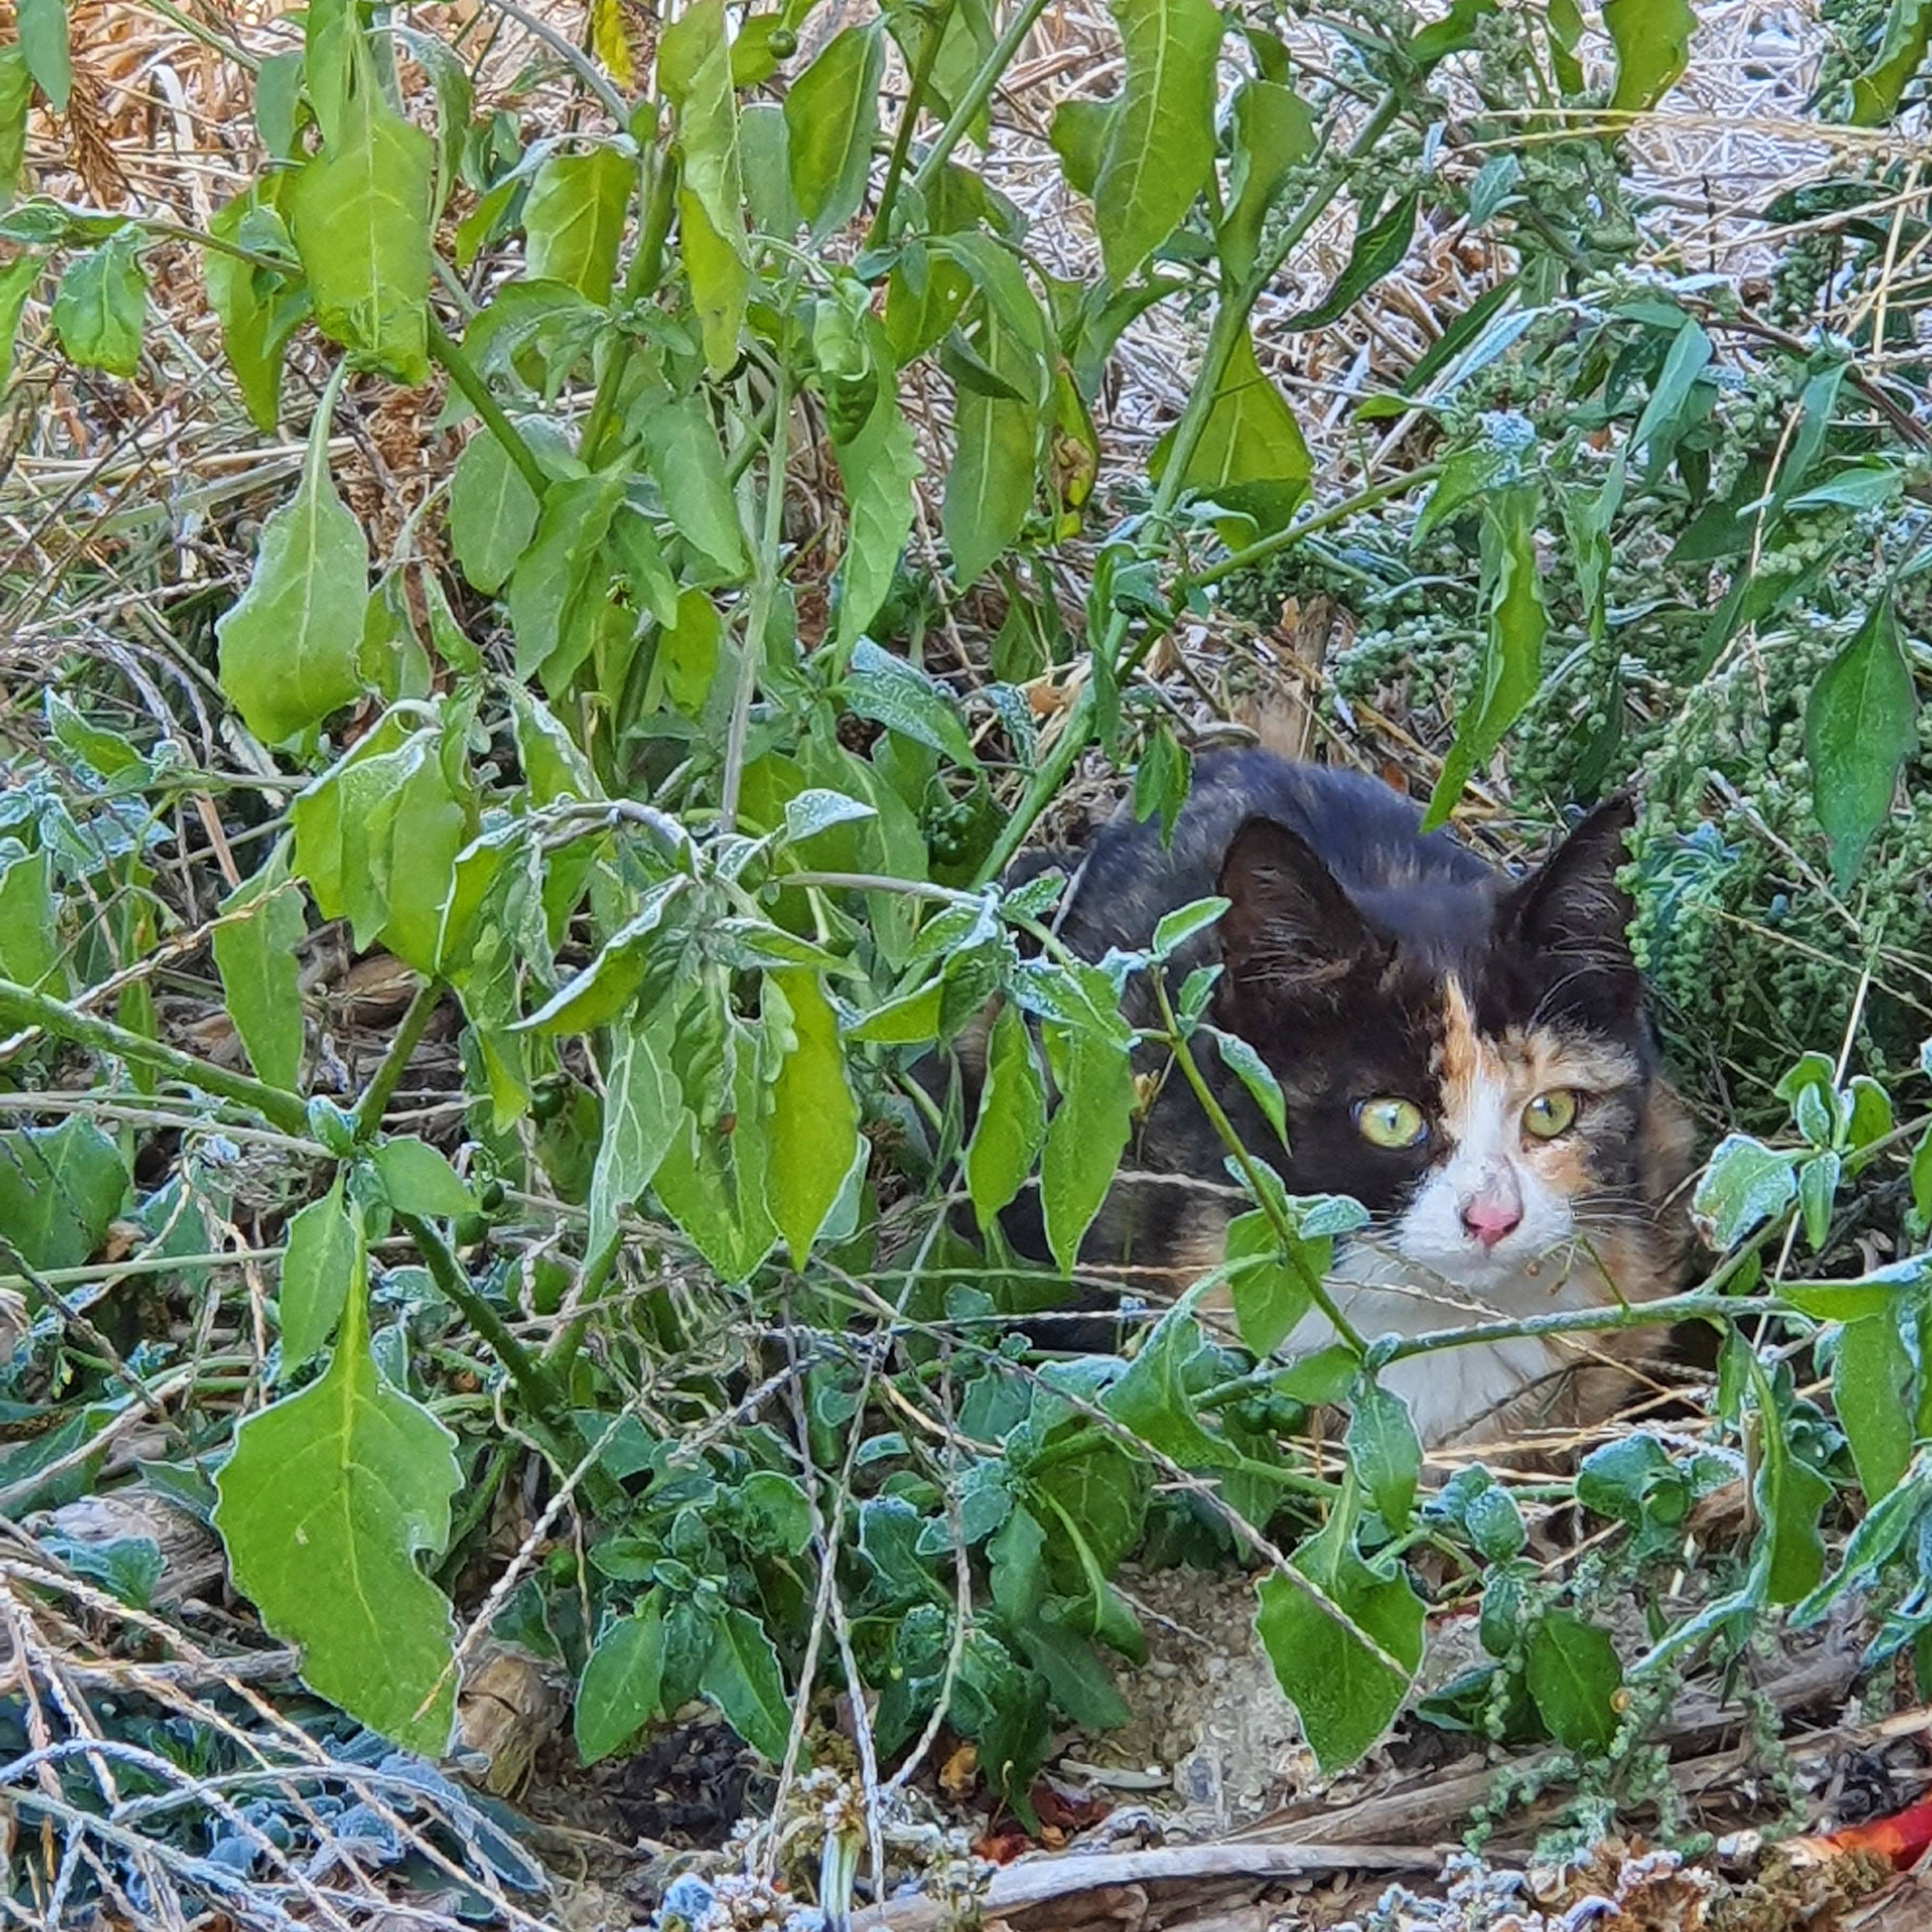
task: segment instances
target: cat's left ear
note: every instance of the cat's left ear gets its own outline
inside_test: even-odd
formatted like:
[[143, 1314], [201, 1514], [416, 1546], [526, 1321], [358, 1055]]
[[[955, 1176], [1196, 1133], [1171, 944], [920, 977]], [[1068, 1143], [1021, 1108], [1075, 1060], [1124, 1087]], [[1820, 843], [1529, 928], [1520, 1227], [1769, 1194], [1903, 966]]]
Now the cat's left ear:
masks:
[[1628, 862], [1626, 840], [1637, 816], [1634, 800], [1626, 793], [1604, 801], [1585, 818], [1543, 865], [1511, 890], [1503, 902], [1498, 926], [1534, 950], [1572, 956], [1610, 973], [1637, 976], [1628, 936], [1634, 906], [1618, 883], [1618, 874]]

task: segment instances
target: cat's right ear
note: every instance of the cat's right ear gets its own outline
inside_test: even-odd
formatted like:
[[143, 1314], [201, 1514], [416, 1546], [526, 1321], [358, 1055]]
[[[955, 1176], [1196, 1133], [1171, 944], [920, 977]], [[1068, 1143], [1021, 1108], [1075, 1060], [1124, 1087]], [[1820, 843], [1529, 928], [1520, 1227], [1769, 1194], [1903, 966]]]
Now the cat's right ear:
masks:
[[1280, 1002], [1331, 998], [1361, 965], [1382, 949], [1318, 854], [1304, 838], [1275, 820], [1253, 817], [1240, 826], [1224, 856], [1217, 890], [1231, 903], [1219, 928], [1228, 982], [1236, 998]]

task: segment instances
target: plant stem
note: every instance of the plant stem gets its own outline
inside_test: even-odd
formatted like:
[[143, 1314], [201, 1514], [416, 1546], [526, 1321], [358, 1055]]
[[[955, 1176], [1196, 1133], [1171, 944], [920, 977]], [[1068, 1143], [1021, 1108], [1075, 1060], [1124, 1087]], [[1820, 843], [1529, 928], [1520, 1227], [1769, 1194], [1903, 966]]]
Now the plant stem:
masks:
[[638, 245], [626, 277], [626, 292], [633, 301], [654, 293], [662, 278], [664, 250], [674, 216], [679, 170], [677, 160], [668, 147], [657, 148], [651, 186], [646, 204]]
[[62, 1001], [8, 980], [0, 979], [0, 1016], [19, 1026], [34, 1027], [97, 1053], [118, 1058], [176, 1078], [217, 1097], [248, 1108], [278, 1128], [296, 1137], [308, 1138], [306, 1104], [301, 1097], [244, 1075], [232, 1072], [107, 1021], [76, 1012]]
[[428, 318], [428, 346], [432, 359], [442, 368], [484, 422], [540, 500], [548, 490], [549, 479], [529, 446], [490, 394], [477, 370], [460, 346], [432, 316]]
[[1343, 1341], [1358, 1357], [1365, 1352], [1366, 1343], [1347, 1318], [1322, 1280], [1306, 1264], [1300, 1253], [1300, 1238], [1282, 1214], [1272, 1190], [1260, 1179], [1259, 1165], [1246, 1148], [1199, 1069], [1172, 1009], [1162, 976], [1156, 969], [1148, 974], [1167, 1031], [1166, 1040], [1199, 1105], [1246, 1180], [1250, 1193], [1268, 1220], [1280, 1243], [1284, 1261], [1295, 1273], [1315, 1303]]
[[916, 193], [926, 194], [987, 101], [1046, 8], [1048, 0], [1024, 0], [956, 104], [914, 173], [911, 184]]
[[889, 240], [890, 223], [914, 132], [943, 39], [951, 21], [956, 0], [945, 0], [934, 16], [926, 23], [927, 34], [909, 82], [908, 97], [896, 136], [878, 208], [866, 237], [866, 249], [878, 249]]
[[431, 978], [418, 989], [390, 1040], [376, 1074], [352, 1110], [353, 1130], [358, 1142], [368, 1140], [377, 1132], [393, 1094], [444, 990], [442, 981]]
[[1501, 1340], [1614, 1330], [1706, 1318], [1731, 1318], [1745, 1312], [1802, 1312], [1771, 1296], [1733, 1296], [1706, 1288], [1646, 1302], [1554, 1312], [1534, 1316], [1429, 1331], [1402, 1340], [1393, 1350], [1393, 1360], [1458, 1347], [1481, 1345]]

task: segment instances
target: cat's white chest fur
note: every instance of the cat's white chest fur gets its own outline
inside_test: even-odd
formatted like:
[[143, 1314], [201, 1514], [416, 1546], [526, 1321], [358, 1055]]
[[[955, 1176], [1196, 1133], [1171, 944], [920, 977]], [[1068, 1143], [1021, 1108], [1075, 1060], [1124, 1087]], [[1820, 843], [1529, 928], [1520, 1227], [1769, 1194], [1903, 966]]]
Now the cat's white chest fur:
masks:
[[[1486, 1284], [1479, 1294], [1430, 1280], [1425, 1271], [1374, 1246], [1352, 1244], [1339, 1256], [1327, 1283], [1338, 1307], [1361, 1337], [1369, 1342], [1392, 1334], [1405, 1336], [1589, 1306], [1601, 1298], [1574, 1271], [1552, 1257], [1531, 1274], [1526, 1270]], [[1561, 1370], [1574, 1356], [1558, 1343], [1534, 1338], [1514, 1337], [1446, 1348], [1398, 1360], [1380, 1372], [1381, 1384], [1405, 1400], [1423, 1443], [1432, 1446], [1454, 1438]], [[1328, 1346], [1336, 1340], [1325, 1316], [1317, 1310], [1304, 1317], [1280, 1352], [1289, 1357]]]

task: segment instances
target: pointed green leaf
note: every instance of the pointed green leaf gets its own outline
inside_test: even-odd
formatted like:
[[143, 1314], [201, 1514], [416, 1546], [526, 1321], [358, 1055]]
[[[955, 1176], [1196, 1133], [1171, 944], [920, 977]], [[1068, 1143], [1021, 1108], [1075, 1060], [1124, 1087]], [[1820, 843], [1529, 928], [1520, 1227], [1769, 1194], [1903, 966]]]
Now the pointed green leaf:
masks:
[[0, 210], [4, 210], [10, 202], [19, 187], [24, 162], [28, 118], [32, 104], [34, 84], [23, 52], [17, 43], [0, 47]]
[[537, 525], [540, 507], [536, 494], [496, 436], [482, 429], [466, 442], [451, 474], [448, 514], [452, 544], [465, 578], [477, 590], [491, 594], [500, 589], [529, 546]]
[[308, 1204], [288, 1222], [278, 1292], [283, 1378], [307, 1364], [326, 1345], [342, 1315], [351, 1291], [360, 1292], [364, 1257], [356, 1222], [344, 1205], [344, 1184], [339, 1173], [327, 1196]]
[[338, 495], [330, 476], [328, 446], [331, 411], [325, 406], [315, 416], [297, 495], [264, 522], [257, 559], [246, 592], [217, 624], [220, 682], [250, 731], [267, 744], [279, 743], [320, 721], [360, 694], [358, 660], [368, 596], [368, 551], [360, 525]]
[[702, 1673], [700, 1690], [722, 1712], [742, 1739], [774, 1765], [784, 1761], [789, 1737], [791, 1713], [776, 1652], [761, 1623], [747, 1612], [733, 1606], [725, 1610]]
[[574, 1732], [580, 1760], [592, 1765], [618, 1750], [658, 1712], [664, 1648], [663, 1621], [656, 1592], [653, 1592], [640, 1614], [619, 1618], [605, 1629], [586, 1664], [574, 1702]]
[[1254, 267], [1263, 224], [1292, 168], [1314, 155], [1317, 139], [1312, 118], [1306, 106], [1291, 88], [1266, 80], [1251, 80], [1242, 83], [1233, 101], [1234, 164], [1230, 172], [1227, 208], [1217, 237], [1223, 266], [1238, 282], [1246, 279]]
[[146, 280], [139, 261], [140, 235], [128, 229], [71, 260], [62, 276], [50, 318], [64, 352], [73, 362], [125, 378], [135, 374], [139, 362], [146, 302]]
[[0, 974], [32, 989], [64, 992], [63, 955], [54, 884], [52, 855], [46, 850], [26, 853], [15, 840], [0, 840]]
[[1598, 1756], [1606, 1750], [1616, 1731], [1617, 1716], [1612, 1700], [1622, 1685], [1624, 1672], [1609, 1633], [1568, 1611], [1552, 1611], [1540, 1619], [1530, 1635], [1526, 1658], [1526, 1682], [1538, 1712], [1556, 1740], [1580, 1756]]
[[524, 210], [526, 278], [561, 283], [602, 306], [610, 300], [626, 213], [638, 178], [637, 164], [612, 147], [599, 146], [580, 154], [554, 155], [538, 170]]
[[1912, 1458], [1914, 1424], [1906, 1399], [1914, 1370], [1890, 1309], [1849, 1322], [1840, 1334], [1833, 1372], [1833, 1404], [1846, 1432], [1868, 1508], [1876, 1503], [1900, 1480]]
[[475, 1196], [442, 1154], [417, 1136], [405, 1136], [386, 1140], [370, 1157], [391, 1204], [400, 1212], [424, 1219], [454, 1218], [475, 1212]]
[[1892, 0], [1880, 45], [1871, 62], [1853, 82], [1851, 118], [1854, 124], [1867, 127], [1880, 126], [1893, 117], [1906, 85], [1920, 69], [1932, 44], [1932, 0]]
[[945, 486], [941, 521], [958, 584], [962, 589], [974, 584], [1018, 536], [1034, 502], [1040, 422], [1039, 410], [1025, 398], [1036, 371], [1032, 358], [994, 313], [987, 314], [976, 344], [986, 365], [1010, 384], [1013, 392], [1000, 397], [959, 384], [955, 410], [955, 454]]
[[603, 1132], [590, 1190], [589, 1252], [598, 1254], [616, 1232], [620, 1214], [648, 1188], [683, 1118], [682, 1100], [664, 1046], [651, 1028], [633, 1021], [620, 1025], [606, 1085]]
[[[291, 1093], [299, 1088], [304, 1032], [297, 947], [306, 932], [300, 889], [289, 878], [285, 856], [279, 850], [268, 864], [224, 901], [211, 940], [214, 962], [221, 978], [224, 1004], [259, 1077], [268, 1084]], [[246, 916], [230, 921], [230, 916], [245, 910]]]
[[1307, 330], [1325, 328], [1351, 309], [1372, 286], [1399, 265], [1407, 254], [1413, 235], [1419, 200], [1413, 194], [1402, 197], [1371, 221], [1365, 206], [1348, 262], [1326, 298], [1314, 307], [1289, 316], [1280, 325], [1282, 328]]
[[4, 388], [11, 376], [20, 315], [26, 302], [45, 272], [45, 260], [36, 255], [26, 253], [0, 269], [0, 388]]
[[75, 1114], [52, 1129], [28, 1129], [0, 1132], [0, 1232], [32, 1268], [46, 1270], [80, 1266], [88, 1261], [125, 1201], [129, 1184], [126, 1169], [113, 1141], [92, 1123]]
[[213, 1520], [225, 1544], [236, 1582], [275, 1635], [302, 1647], [302, 1676], [313, 1690], [382, 1736], [434, 1760], [448, 1748], [455, 1706], [454, 1622], [448, 1600], [416, 1564], [417, 1552], [440, 1555], [449, 1537], [451, 1499], [460, 1483], [454, 1437], [426, 1410], [381, 1377], [370, 1348], [363, 1283], [355, 1283], [348, 1297], [340, 1339], [326, 1373], [310, 1387], [245, 1418], [216, 1483], [220, 1498]]
[[1617, 77], [1610, 104], [1613, 111], [1643, 111], [1654, 106], [1682, 74], [1688, 63], [1690, 40], [1698, 22], [1688, 0], [1605, 0], [1604, 21], [1617, 50]]
[[1406, 1527], [1420, 1471], [1423, 1450], [1406, 1406], [1401, 1398], [1371, 1380], [1364, 1379], [1353, 1394], [1345, 1446], [1356, 1478], [1391, 1534], [1399, 1534]]
[[1046, 1132], [1045, 1091], [1028, 1029], [1016, 1007], [1004, 1005], [992, 1030], [979, 1114], [964, 1160], [968, 1190], [981, 1231], [989, 1229], [998, 1213], [1015, 1198], [1031, 1172]]
[[1073, 1270], [1081, 1242], [1107, 1194], [1130, 1135], [1136, 1089], [1127, 1051], [1105, 1035], [1082, 1029], [1072, 1034], [1069, 1043], [1067, 1088], [1048, 1128], [1040, 1179], [1046, 1230], [1054, 1258], [1064, 1273]]
[[56, 113], [67, 113], [72, 82], [67, 0], [19, 0], [15, 12], [18, 42], [33, 78]]
[[[1182, 480], [1187, 488], [1225, 507], [1252, 518], [1264, 533], [1284, 528], [1308, 490], [1313, 466], [1294, 414], [1258, 365], [1251, 339], [1244, 334], [1231, 354], [1208, 418]], [[1149, 460], [1149, 474], [1158, 482], [1163, 476], [1175, 435], [1171, 429], [1158, 440]]]
[[847, 1080], [836, 1017], [814, 972], [799, 968], [771, 973], [766, 978], [788, 1006], [796, 1043], [782, 1060], [772, 1086], [766, 1192], [772, 1218], [786, 1243], [795, 1268], [802, 1267], [814, 1239], [849, 1178], [860, 1154], [859, 1111]]
[[697, 395], [673, 396], [667, 389], [647, 392], [633, 410], [632, 418], [649, 472], [658, 485], [667, 512], [680, 534], [722, 569], [736, 577], [749, 569], [742, 529], [716, 428], [705, 404]]
[[1095, 213], [1106, 274], [1116, 288], [1123, 286], [1178, 226], [1210, 175], [1215, 153], [1216, 64], [1225, 22], [1210, 0], [1112, 0], [1110, 8], [1123, 40], [1126, 79], [1094, 190]]
[[265, 434], [272, 433], [278, 424], [283, 360], [287, 340], [310, 310], [310, 298], [281, 218], [265, 200], [259, 186], [229, 201], [217, 213], [210, 226], [214, 236], [257, 253], [287, 256], [288, 272], [280, 274], [210, 247], [204, 253], [204, 274], [209, 302], [220, 323], [225, 352], [251, 420]]
[[1833, 876], [1840, 890], [1850, 886], [1874, 836], [1892, 812], [1900, 770], [1917, 744], [1917, 699], [1914, 680], [1898, 639], [1892, 602], [1888, 595], [1874, 607], [1864, 624], [1834, 658], [1812, 687], [1805, 714], [1805, 751], [1812, 772], [1814, 810], [1829, 841]]
[[914, 485], [922, 471], [916, 439], [889, 382], [882, 382], [877, 400], [861, 430], [848, 442], [834, 444], [834, 452], [848, 500], [848, 537], [840, 571], [837, 642], [848, 646], [863, 634], [885, 602], [914, 520]]
[[880, 89], [886, 52], [880, 22], [862, 27], [848, 27], [836, 35], [790, 87], [782, 107], [788, 134], [789, 171], [793, 195], [814, 235], [831, 235], [851, 218], [863, 202], [878, 124]]

